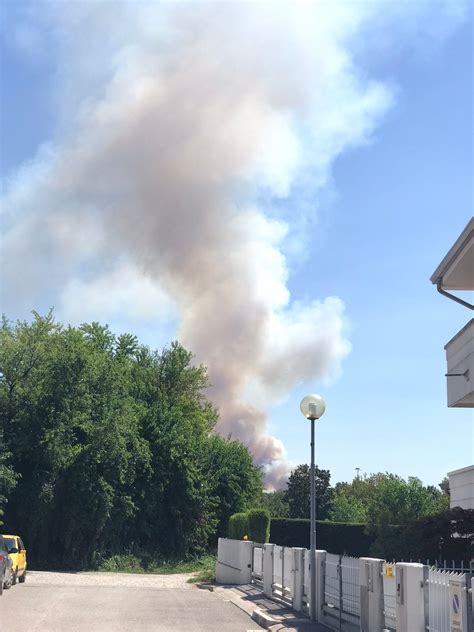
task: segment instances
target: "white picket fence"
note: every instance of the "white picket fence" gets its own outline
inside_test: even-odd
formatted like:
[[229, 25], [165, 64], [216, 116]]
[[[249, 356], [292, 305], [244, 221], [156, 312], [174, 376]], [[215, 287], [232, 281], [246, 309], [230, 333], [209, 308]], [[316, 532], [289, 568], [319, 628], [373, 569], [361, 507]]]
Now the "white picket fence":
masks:
[[[419, 563], [390, 563], [368, 558], [362, 559], [317, 551], [315, 563], [316, 571], [316, 613], [318, 621], [335, 630], [350, 631], [378, 632], [382, 629], [397, 632], [473, 632], [472, 620], [474, 579], [469, 574], [435, 569]], [[268, 596], [308, 615], [310, 596], [310, 554], [308, 550], [265, 544], [219, 539], [217, 582], [233, 584], [254, 584]]]

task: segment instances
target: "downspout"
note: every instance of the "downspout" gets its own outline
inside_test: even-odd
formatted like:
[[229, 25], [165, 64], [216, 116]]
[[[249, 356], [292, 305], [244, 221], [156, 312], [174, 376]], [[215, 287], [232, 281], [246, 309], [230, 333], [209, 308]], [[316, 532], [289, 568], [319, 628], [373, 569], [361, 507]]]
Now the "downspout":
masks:
[[474, 305], [450, 293], [443, 289], [442, 285], [443, 279], [442, 276], [437, 279], [437, 289], [439, 293], [464, 306], [474, 311]]

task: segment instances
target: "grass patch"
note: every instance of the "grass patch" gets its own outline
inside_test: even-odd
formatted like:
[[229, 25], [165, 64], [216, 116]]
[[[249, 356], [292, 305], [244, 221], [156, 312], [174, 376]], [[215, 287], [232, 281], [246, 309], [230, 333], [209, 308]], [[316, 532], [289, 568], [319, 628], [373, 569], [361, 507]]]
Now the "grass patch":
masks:
[[215, 575], [215, 569], [216, 557], [213, 555], [206, 555], [198, 558], [194, 558], [187, 560], [165, 560], [155, 559], [148, 555], [122, 554], [118, 554], [101, 561], [97, 568], [98, 571], [113, 572], [136, 573], [171, 574], [182, 573], [192, 573], [197, 572], [196, 581], [211, 581]]
[[216, 556], [208, 555], [200, 560], [201, 563], [199, 568], [196, 569], [197, 575], [189, 579], [188, 582], [191, 583], [211, 582], [215, 581], [216, 563]]

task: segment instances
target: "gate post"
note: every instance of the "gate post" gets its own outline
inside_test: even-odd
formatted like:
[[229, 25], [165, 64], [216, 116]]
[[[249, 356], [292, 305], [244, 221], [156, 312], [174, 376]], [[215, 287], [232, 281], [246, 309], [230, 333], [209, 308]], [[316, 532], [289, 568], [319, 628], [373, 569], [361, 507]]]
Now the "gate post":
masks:
[[359, 562], [360, 566], [360, 628], [361, 632], [378, 632], [385, 628], [383, 610], [384, 604], [383, 581], [383, 568], [384, 560], [373, 558], [360, 558]]
[[273, 574], [273, 566], [274, 544], [265, 543], [263, 547], [263, 590], [265, 595], [272, 598]]
[[[450, 630], [462, 632], [470, 632], [469, 624], [472, 623], [471, 599], [469, 599], [469, 575], [465, 574], [460, 577], [450, 577], [448, 581], [449, 585], [449, 620]], [[474, 582], [474, 577], [470, 582]]]
[[252, 573], [252, 553], [253, 543], [249, 541], [242, 541], [224, 538], [219, 538], [218, 543], [218, 556], [216, 566], [216, 583], [240, 585], [251, 583]]
[[322, 617], [324, 601], [325, 587], [326, 559], [326, 550], [316, 550], [315, 554], [316, 556], [315, 562], [316, 564], [316, 620], [322, 623]]
[[397, 623], [397, 632], [425, 632], [427, 624], [428, 610], [428, 594], [426, 582], [428, 575], [428, 567], [422, 564], [416, 563], [396, 563], [396, 601]]
[[294, 580], [293, 609], [300, 612], [302, 609], [302, 602], [304, 586], [303, 584], [304, 580], [304, 548], [296, 548], [296, 547], [292, 549], [293, 551], [293, 560]]

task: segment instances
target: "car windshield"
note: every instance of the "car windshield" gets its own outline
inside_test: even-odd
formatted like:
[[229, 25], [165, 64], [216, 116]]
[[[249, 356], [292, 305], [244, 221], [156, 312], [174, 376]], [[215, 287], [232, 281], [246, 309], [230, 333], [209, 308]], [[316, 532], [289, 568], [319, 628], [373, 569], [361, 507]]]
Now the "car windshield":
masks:
[[3, 539], [7, 550], [10, 550], [12, 548], [16, 548], [17, 546], [14, 538], [12, 538], [4, 537]]

